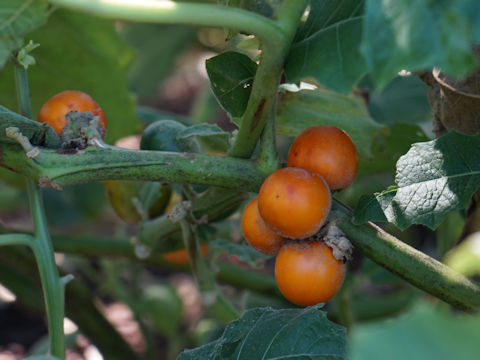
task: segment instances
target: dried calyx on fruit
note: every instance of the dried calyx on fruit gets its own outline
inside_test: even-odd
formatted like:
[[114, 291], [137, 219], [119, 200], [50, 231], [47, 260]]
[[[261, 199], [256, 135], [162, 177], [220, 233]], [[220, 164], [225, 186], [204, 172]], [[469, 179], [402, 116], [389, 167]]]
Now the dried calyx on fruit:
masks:
[[337, 225], [338, 221], [334, 220], [329, 222], [317, 233], [310, 238], [312, 240], [322, 241], [323, 242], [332, 249], [332, 253], [335, 258], [345, 263], [351, 259], [352, 254], [353, 250], [353, 246], [350, 241]]
[[38, 117], [38, 122], [47, 123], [54, 130], [61, 139], [63, 143], [63, 148], [72, 149], [84, 149], [88, 144], [89, 140], [96, 137], [104, 139], [106, 131], [106, 118], [104, 112], [96, 102], [87, 94], [80, 91], [72, 90], [67, 90], [53, 96], [44, 103], [39, 112]]

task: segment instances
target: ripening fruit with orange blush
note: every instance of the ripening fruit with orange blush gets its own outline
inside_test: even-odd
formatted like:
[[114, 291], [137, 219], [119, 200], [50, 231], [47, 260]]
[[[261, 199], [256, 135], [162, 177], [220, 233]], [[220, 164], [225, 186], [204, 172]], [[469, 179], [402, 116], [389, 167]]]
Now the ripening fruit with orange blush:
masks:
[[47, 100], [41, 108], [38, 115], [38, 122], [47, 123], [51, 126], [60, 137], [63, 130], [67, 123], [66, 115], [72, 111], [85, 112], [89, 111], [95, 116], [100, 117], [99, 126], [103, 137], [106, 131], [106, 118], [104, 113], [100, 106], [87, 94], [80, 91], [72, 90], [68, 90], [59, 93]]
[[332, 249], [322, 242], [316, 241], [291, 241], [283, 246], [277, 256], [275, 266], [275, 278], [280, 292], [291, 302], [300, 306], [310, 306], [321, 302], [325, 303], [335, 296], [342, 284], [345, 274], [345, 265], [334, 257], [332, 253]]
[[345, 188], [352, 184], [358, 171], [358, 157], [356, 149], [350, 137], [342, 130], [333, 126], [315, 126], [306, 129], [296, 137], [289, 150], [287, 164], [290, 167], [294, 167], [303, 168], [314, 172], [322, 176], [328, 184], [331, 190], [340, 190]]
[[258, 206], [260, 215], [268, 227], [278, 234], [288, 238], [299, 239], [308, 237], [316, 233], [324, 223], [327, 218], [331, 205], [331, 195], [328, 186], [321, 176], [304, 169], [294, 168], [284, 168], [271, 173], [261, 186], [258, 197]]
[[243, 212], [241, 221], [242, 231], [247, 242], [251, 246], [255, 249], [267, 255], [273, 255], [277, 254], [279, 250], [284, 243], [285, 239], [268, 228], [260, 216], [258, 209], [258, 198], [255, 198], [247, 204]]

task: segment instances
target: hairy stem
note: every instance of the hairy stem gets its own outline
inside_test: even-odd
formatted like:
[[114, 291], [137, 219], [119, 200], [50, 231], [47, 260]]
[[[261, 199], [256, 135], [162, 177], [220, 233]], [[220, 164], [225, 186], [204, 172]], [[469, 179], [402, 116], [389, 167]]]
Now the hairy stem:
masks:
[[352, 212], [346, 207], [335, 200], [333, 210], [335, 216], [342, 220], [338, 225], [350, 239], [355, 246], [371, 259], [407, 281], [417, 287], [460, 309], [471, 311], [480, 308], [480, 287], [461, 274], [453, 270], [447, 266], [397, 239], [371, 222], [360, 226], [354, 225], [351, 221]]
[[83, 151], [73, 154], [60, 154], [56, 151], [43, 148], [39, 149], [38, 154], [33, 157], [27, 157], [23, 149], [17, 145], [0, 142], [0, 165], [23, 174], [39, 182], [40, 186], [59, 188], [76, 184], [107, 180], [139, 180], [199, 184], [254, 191], [265, 176], [253, 161], [211, 155], [149, 151], [128, 150], [114, 147], [89, 147]]

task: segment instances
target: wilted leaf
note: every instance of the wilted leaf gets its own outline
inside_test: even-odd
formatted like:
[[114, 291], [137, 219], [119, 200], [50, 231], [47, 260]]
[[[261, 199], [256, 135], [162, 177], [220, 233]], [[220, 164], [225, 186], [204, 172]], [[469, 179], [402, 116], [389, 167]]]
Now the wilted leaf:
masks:
[[345, 358], [346, 337], [345, 329], [327, 319], [325, 313], [316, 306], [303, 309], [292, 309], [274, 310], [270, 308], [256, 308], [246, 311], [241, 318], [230, 323], [226, 328], [221, 338], [213, 342], [193, 350], [187, 350], [180, 354], [178, 360], [187, 360], [191, 359], [200, 360], [206, 359], [211, 360], [244, 360], [262, 359], [266, 360], [297, 359], [334, 359], [339, 360]]
[[322, 88], [314, 90], [303, 90], [296, 92], [291, 92], [284, 95], [280, 100], [278, 105], [277, 120], [277, 130], [279, 134], [291, 136], [295, 136], [308, 127], [318, 125], [332, 125], [340, 128], [347, 132], [352, 139], [360, 155], [367, 157], [372, 153], [370, 149], [373, 138], [382, 126], [371, 119], [365, 105], [359, 99], [352, 95], [344, 95]]
[[456, 210], [465, 208], [473, 194], [480, 186], [480, 137], [463, 135], [453, 132], [433, 141], [414, 144], [408, 153], [400, 158], [397, 164], [396, 187], [384, 192], [363, 198], [355, 211], [355, 223], [361, 223], [369, 220], [381, 221], [382, 213], [385, 219], [402, 229], [414, 224], [422, 224], [434, 229], [439, 226], [447, 215]]

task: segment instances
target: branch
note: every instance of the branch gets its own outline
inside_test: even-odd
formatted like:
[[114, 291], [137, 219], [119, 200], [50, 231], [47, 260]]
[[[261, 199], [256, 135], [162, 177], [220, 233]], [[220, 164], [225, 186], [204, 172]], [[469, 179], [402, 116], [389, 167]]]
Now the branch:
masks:
[[262, 41], [273, 44], [283, 42], [283, 30], [275, 21], [248, 11], [232, 7], [217, 5], [149, 0], [73, 0], [49, 0], [50, 3], [63, 7], [103, 17], [130, 21], [169, 24], [178, 24], [215, 27], [224, 27], [258, 36]]
[[252, 89], [246, 109], [240, 121], [240, 128], [235, 141], [230, 152], [230, 156], [249, 158], [253, 152], [270, 113], [275, 104], [275, 99], [283, 70], [283, 65], [291, 43], [294, 37], [297, 26], [308, 2], [305, 0], [286, 0], [282, 7], [279, 9], [277, 23], [284, 33], [284, 39], [280, 42], [264, 42], [262, 45], [262, 56], [253, 82]]
[[85, 150], [72, 154], [60, 154], [55, 150], [40, 148], [35, 157], [27, 157], [22, 148], [17, 145], [0, 142], [0, 165], [34, 179], [40, 186], [60, 189], [66, 186], [96, 181], [111, 180], [140, 180], [199, 184], [232, 188], [236, 190], [256, 191], [268, 174], [262, 172], [253, 161], [208, 155], [199, 154], [128, 150], [114, 147], [89, 147]]
[[372, 223], [356, 226], [351, 221], [352, 211], [336, 200], [333, 205], [333, 217], [342, 219], [338, 225], [345, 233], [356, 247], [360, 249], [365, 255], [380, 265], [404, 279], [413, 285], [462, 310], [471, 311], [480, 308], [480, 287], [459, 273], [438, 261], [397, 239]]

